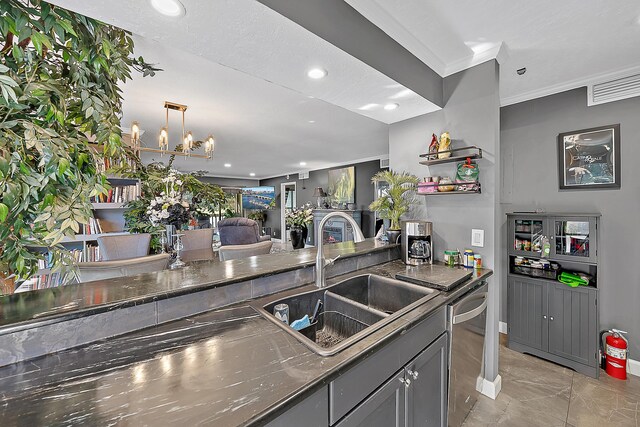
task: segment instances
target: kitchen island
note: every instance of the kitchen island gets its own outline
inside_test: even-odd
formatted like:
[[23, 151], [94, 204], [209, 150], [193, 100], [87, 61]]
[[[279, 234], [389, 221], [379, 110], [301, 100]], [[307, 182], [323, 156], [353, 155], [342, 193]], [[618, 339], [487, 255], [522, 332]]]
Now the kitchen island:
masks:
[[[444, 306], [480, 284], [493, 273], [489, 270], [478, 270], [469, 280], [450, 292], [442, 293], [334, 356], [322, 358], [256, 312], [256, 308], [284, 296], [315, 288], [309, 284], [224, 308], [157, 325], [121, 336], [0, 368], [0, 385], [3, 406], [0, 414], [3, 426], [28, 425], [203, 425], [228, 426], [278, 424], [278, 420], [298, 405], [311, 405], [327, 396], [328, 385], [401, 340], [420, 327], [424, 334], [420, 347], [426, 347], [440, 335]], [[359, 269], [330, 279], [331, 283], [359, 274], [370, 273], [391, 277], [407, 267], [397, 260]], [[426, 329], [431, 323], [441, 325]]]

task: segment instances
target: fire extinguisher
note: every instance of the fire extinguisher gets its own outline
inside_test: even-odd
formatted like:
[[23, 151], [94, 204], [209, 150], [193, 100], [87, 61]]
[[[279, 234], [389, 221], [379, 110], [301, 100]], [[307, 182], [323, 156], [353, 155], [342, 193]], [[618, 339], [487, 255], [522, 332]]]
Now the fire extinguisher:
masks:
[[[601, 366], [609, 376], [623, 380], [627, 380], [627, 366], [628, 340], [622, 335], [628, 332], [612, 329], [607, 331], [602, 331], [600, 335], [601, 353]], [[606, 342], [603, 349], [602, 337], [606, 336]]]

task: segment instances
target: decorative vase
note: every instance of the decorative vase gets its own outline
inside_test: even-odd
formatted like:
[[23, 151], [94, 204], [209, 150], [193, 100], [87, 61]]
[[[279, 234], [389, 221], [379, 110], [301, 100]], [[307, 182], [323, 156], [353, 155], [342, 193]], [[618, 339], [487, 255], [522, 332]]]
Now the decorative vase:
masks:
[[290, 230], [290, 236], [292, 244], [294, 249], [300, 249], [304, 248], [305, 244], [305, 241], [303, 237], [303, 230], [298, 228], [295, 228]]
[[401, 230], [387, 230], [386, 233], [389, 243], [396, 244], [398, 243], [399, 238], [401, 234]]
[[173, 248], [174, 242], [174, 237], [173, 237], [176, 233], [177, 231], [174, 225], [166, 225], [165, 227], [166, 233], [167, 251], [170, 252], [170, 249]]

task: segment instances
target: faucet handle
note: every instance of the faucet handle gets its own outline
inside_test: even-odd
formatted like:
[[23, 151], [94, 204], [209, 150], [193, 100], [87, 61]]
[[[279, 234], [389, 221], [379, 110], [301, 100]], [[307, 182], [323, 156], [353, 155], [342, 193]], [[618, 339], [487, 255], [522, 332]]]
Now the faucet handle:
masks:
[[336, 260], [340, 258], [341, 256], [342, 255], [338, 255], [334, 258], [325, 260], [325, 266], [328, 266], [334, 264]]

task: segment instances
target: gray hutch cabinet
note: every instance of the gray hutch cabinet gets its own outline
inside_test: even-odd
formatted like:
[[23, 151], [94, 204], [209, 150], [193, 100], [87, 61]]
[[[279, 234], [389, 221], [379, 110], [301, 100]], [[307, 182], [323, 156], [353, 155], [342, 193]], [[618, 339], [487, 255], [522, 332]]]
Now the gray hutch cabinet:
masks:
[[[508, 214], [508, 274], [507, 278], [508, 330], [509, 348], [534, 355], [571, 368], [577, 371], [596, 378], [599, 374], [598, 343], [599, 320], [598, 299], [598, 234], [599, 214], [515, 214]], [[556, 280], [561, 271], [581, 272], [592, 277], [588, 286], [571, 287]], [[547, 259], [553, 267], [544, 269], [533, 267], [542, 258], [545, 240], [550, 245]], [[523, 258], [534, 262], [530, 264], [523, 262]]]

